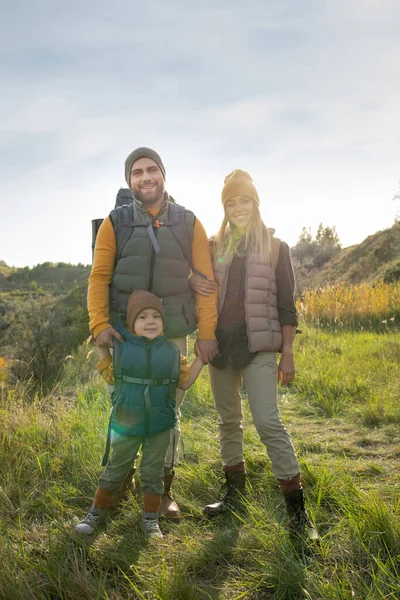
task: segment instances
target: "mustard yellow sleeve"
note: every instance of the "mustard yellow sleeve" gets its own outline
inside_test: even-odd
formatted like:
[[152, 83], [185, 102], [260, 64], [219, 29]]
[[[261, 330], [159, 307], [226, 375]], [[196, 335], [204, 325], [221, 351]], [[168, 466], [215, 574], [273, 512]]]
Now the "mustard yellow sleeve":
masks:
[[183, 384], [184, 384], [189, 380], [190, 376], [190, 368], [188, 364], [187, 358], [182, 355], [181, 356], [181, 365], [178, 386], [179, 387]]
[[115, 384], [115, 381], [113, 372], [112, 357], [110, 356], [106, 356], [97, 363], [96, 367], [98, 371], [106, 382], [106, 383], [111, 384]]
[[[218, 316], [217, 311], [217, 291], [209, 296], [203, 296], [195, 294], [196, 307], [198, 322], [198, 340], [215, 340], [215, 331]], [[210, 252], [209, 244], [206, 232], [200, 221], [196, 219], [194, 227], [194, 231], [192, 245], [192, 259], [193, 267], [205, 275], [214, 280], [214, 276]]]
[[90, 319], [89, 328], [95, 338], [102, 331], [110, 326], [109, 321], [109, 286], [111, 282], [113, 273], [116, 251], [116, 243], [113, 225], [109, 217], [107, 217], [100, 227], [97, 235], [92, 268], [89, 278], [88, 291], [88, 310]]

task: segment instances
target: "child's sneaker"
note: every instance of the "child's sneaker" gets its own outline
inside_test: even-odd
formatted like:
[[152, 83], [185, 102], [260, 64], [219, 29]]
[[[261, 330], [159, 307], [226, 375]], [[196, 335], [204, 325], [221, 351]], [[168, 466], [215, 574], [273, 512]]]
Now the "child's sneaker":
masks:
[[93, 506], [92, 506], [86, 516], [76, 525], [75, 530], [78, 533], [86, 535], [90, 535], [94, 532], [98, 525], [104, 521], [104, 509], [99, 509]]
[[147, 536], [152, 537], [163, 538], [163, 535], [160, 529], [158, 521], [158, 514], [153, 512], [146, 512], [142, 511], [142, 527], [144, 532]]

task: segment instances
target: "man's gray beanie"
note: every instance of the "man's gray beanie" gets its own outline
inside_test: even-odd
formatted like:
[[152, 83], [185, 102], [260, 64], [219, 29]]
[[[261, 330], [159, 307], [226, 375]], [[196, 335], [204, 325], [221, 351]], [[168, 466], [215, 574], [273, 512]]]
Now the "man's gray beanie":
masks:
[[166, 173], [165, 168], [161, 159], [157, 152], [149, 148], [145, 147], [140, 147], [131, 152], [127, 158], [125, 162], [125, 178], [129, 188], [130, 186], [130, 177], [132, 166], [138, 159], [143, 158], [148, 158], [154, 161], [160, 169], [165, 181]]

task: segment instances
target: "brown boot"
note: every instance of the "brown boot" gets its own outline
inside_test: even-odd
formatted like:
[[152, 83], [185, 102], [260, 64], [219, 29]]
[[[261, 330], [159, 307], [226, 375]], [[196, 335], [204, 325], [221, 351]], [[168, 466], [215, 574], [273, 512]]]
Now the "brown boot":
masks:
[[169, 468], [164, 468], [164, 493], [162, 497], [159, 513], [162, 516], [164, 516], [168, 519], [176, 519], [180, 518], [180, 511], [179, 507], [174, 499], [173, 499], [171, 491], [171, 485], [174, 478], [174, 470]]
[[315, 542], [319, 542], [319, 535], [316, 527], [312, 522], [305, 507], [303, 489], [297, 489], [299, 490], [288, 491], [290, 492], [284, 491], [283, 494], [289, 519], [289, 530], [292, 537], [300, 536], [304, 538]]
[[133, 466], [129, 471], [121, 487], [115, 494], [113, 498], [110, 506], [115, 507], [119, 505], [123, 500], [127, 499], [129, 494], [136, 496], [137, 492], [135, 479], [134, 478], [134, 474], [136, 469]]
[[246, 472], [228, 471], [224, 473], [226, 479], [221, 488], [220, 497], [224, 492], [224, 496], [218, 501], [212, 504], [207, 505], [203, 510], [204, 514], [210, 517], [218, 516], [227, 512], [240, 510], [241, 500], [245, 494]]

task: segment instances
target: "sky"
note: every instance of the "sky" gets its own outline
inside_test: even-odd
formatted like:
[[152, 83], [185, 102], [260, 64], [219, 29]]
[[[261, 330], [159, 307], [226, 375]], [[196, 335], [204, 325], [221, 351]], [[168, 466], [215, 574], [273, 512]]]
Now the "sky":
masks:
[[17, 3], [2, 3], [0, 19], [0, 259], [15, 267], [32, 266], [44, 262], [91, 263], [91, 220], [107, 216], [124, 181], [124, 160], [134, 148], [147, 145], [160, 153], [167, 172], [167, 191], [179, 202], [195, 212], [210, 235], [218, 229], [223, 215], [220, 197], [224, 177], [235, 168], [249, 171], [261, 198], [261, 212], [266, 224], [275, 228], [277, 236], [294, 246], [304, 226], [315, 235], [319, 223], [336, 228], [343, 247], [362, 242], [367, 236], [391, 226], [400, 207], [400, 3], [396, 0], [208, 0], [192, 4], [184, 0], [113, 0], [71, 0], [67, 3], [50, 0], [23, 0]]

